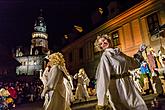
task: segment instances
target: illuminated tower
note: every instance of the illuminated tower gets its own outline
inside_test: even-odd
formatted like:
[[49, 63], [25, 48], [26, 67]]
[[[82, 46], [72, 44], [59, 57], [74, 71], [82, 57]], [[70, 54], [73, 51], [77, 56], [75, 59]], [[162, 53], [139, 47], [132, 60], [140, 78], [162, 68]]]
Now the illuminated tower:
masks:
[[40, 15], [36, 20], [34, 26], [34, 30], [32, 34], [32, 37], [30, 51], [30, 56], [29, 54], [29, 50], [27, 53], [24, 47], [20, 46], [16, 50], [16, 57], [17, 61], [19, 61], [21, 65], [20, 65], [16, 67], [16, 71], [17, 75], [36, 75], [38, 78], [42, 69], [43, 71], [46, 64], [46, 61], [44, 61], [45, 56], [47, 55], [49, 51], [48, 46], [48, 36], [46, 32], [46, 24], [44, 19], [42, 15], [42, 10], [40, 10]]
[[34, 25], [34, 32], [32, 34], [31, 46], [30, 55], [41, 55], [46, 54], [46, 53], [48, 50], [48, 39], [47, 41], [48, 37], [48, 34], [46, 32], [46, 24], [44, 19], [42, 15], [42, 10], [40, 10], [40, 15], [37, 19]]

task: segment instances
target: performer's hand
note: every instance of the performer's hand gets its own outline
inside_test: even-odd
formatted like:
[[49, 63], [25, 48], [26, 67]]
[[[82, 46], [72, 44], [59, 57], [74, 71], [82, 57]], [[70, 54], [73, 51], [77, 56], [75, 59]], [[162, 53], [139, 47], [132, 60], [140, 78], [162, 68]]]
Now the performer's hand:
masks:
[[42, 69], [38, 71], [41, 71], [39, 72], [40, 74], [40, 79], [43, 75], [43, 73]]
[[45, 95], [45, 94], [44, 90], [41, 94], [41, 99], [44, 99]]
[[48, 91], [48, 87], [45, 87], [42, 92], [41, 95], [41, 99], [43, 99], [44, 98], [47, 91]]

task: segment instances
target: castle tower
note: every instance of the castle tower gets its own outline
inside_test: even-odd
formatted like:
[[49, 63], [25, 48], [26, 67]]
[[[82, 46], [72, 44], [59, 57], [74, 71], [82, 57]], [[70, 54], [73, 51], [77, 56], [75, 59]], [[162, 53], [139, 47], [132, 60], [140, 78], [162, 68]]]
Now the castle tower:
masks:
[[48, 34], [46, 32], [46, 24], [44, 19], [42, 15], [42, 8], [40, 11], [40, 15], [36, 20], [34, 26], [34, 32], [32, 34], [31, 46], [30, 55], [43, 55], [47, 53], [48, 49], [48, 39], [47, 41], [48, 37]]
[[32, 38], [30, 48], [30, 53], [29, 55], [29, 51], [25, 50], [26, 48], [19, 46], [16, 51], [16, 58], [18, 62], [20, 62], [21, 65], [17, 66], [16, 69], [16, 74], [19, 75], [36, 75], [38, 77], [40, 73], [40, 70], [43, 70], [46, 64], [44, 60], [45, 56], [47, 55], [49, 51], [48, 46], [48, 36], [46, 32], [46, 24], [44, 19], [42, 15], [42, 10], [40, 10], [40, 16], [38, 17], [37, 18], [34, 25], [34, 30], [32, 34]]

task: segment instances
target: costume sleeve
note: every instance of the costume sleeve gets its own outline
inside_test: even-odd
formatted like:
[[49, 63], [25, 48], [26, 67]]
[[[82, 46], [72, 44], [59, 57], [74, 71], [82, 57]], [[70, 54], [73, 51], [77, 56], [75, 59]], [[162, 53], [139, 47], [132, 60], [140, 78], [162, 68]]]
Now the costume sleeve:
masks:
[[50, 89], [56, 88], [57, 82], [59, 81], [59, 77], [60, 73], [59, 75], [59, 70], [57, 65], [54, 65], [51, 69], [49, 74], [51, 74], [49, 81], [48, 79], [47, 87]]
[[69, 81], [71, 85], [72, 90], [74, 90], [73, 81], [73, 80], [72, 76], [69, 76]]
[[125, 55], [127, 54], [121, 53], [125, 58], [128, 63], [128, 66], [129, 70], [133, 70], [134, 69], [139, 68], [139, 63], [132, 57]]
[[97, 82], [96, 83], [96, 89], [98, 101], [98, 105], [103, 105], [101, 106], [105, 105], [107, 99], [105, 98], [107, 98], [106, 93], [107, 95], [107, 91], [110, 81], [110, 76], [112, 69], [112, 67], [109, 60], [108, 61], [108, 57], [104, 55], [102, 55], [100, 62], [97, 68], [96, 75]]
[[84, 81], [87, 86], [89, 86], [90, 80], [88, 77], [86, 73], [85, 73], [84, 77]]
[[48, 68], [49, 67], [46, 67], [42, 75], [40, 75], [40, 78], [44, 86], [46, 85], [47, 81]]

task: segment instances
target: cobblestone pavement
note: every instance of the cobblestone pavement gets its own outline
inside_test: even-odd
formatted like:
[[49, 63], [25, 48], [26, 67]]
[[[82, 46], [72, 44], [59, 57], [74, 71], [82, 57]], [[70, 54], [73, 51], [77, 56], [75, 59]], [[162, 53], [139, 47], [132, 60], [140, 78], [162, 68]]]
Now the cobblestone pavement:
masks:
[[[143, 97], [147, 105], [149, 110], [165, 110], [165, 97], [157, 97], [157, 95], [156, 95], [150, 94], [152, 95], [145, 96]], [[90, 101], [83, 101], [85, 100], [79, 101], [75, 101], [72, 105], [72, 110], [95, 110], [95, 106], [97, 101], [96, 98], [97, 97], [92, 97], [88, 100]], [[31, 103], [27, 104], [17, 105], [15, 109], [12, 110], [42, 110], [42, 104], [44, 103], [40, 102], [34, 102], [36, 103]]]

